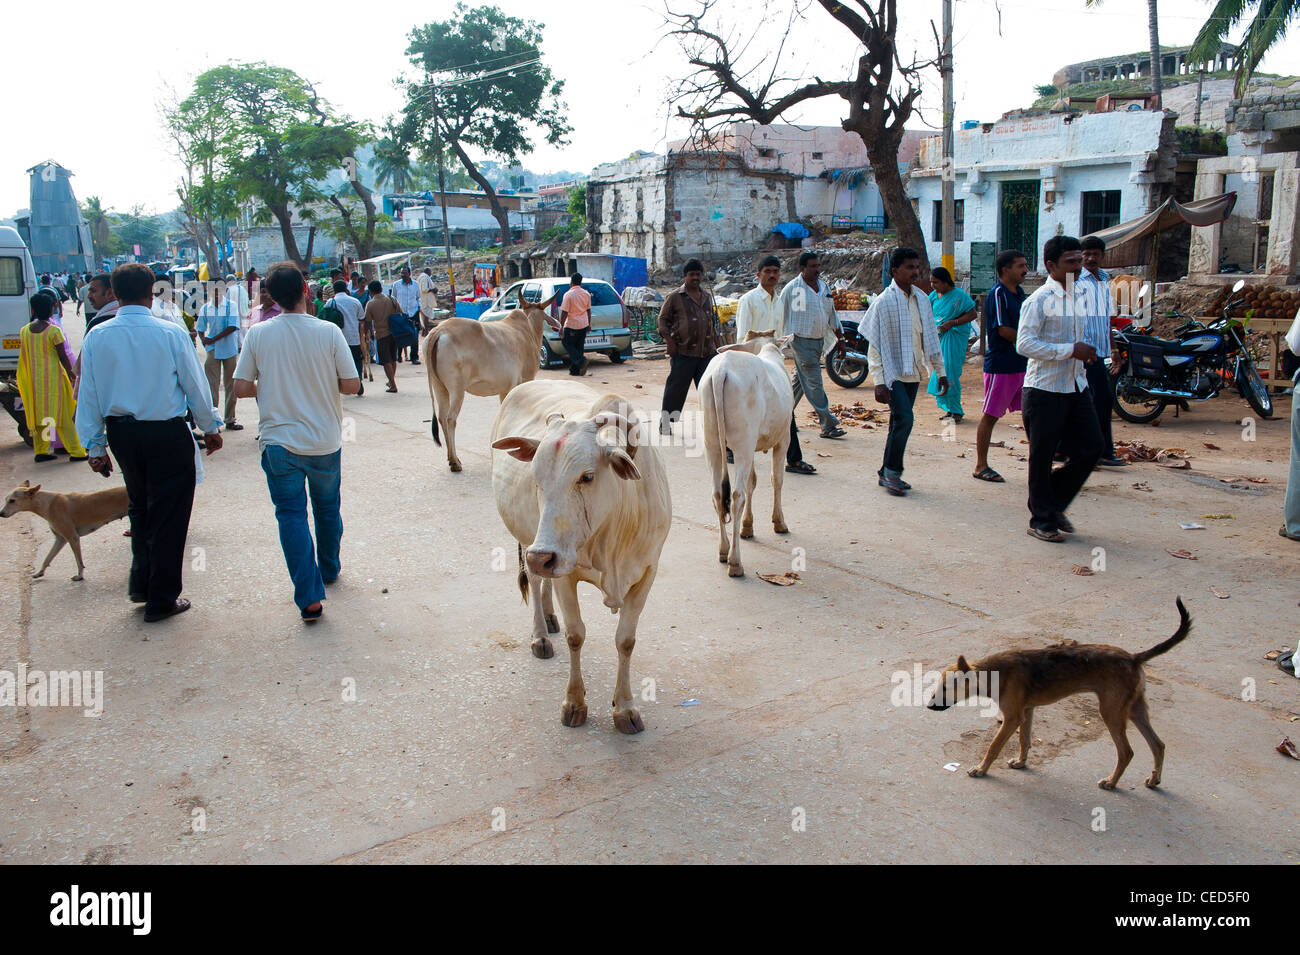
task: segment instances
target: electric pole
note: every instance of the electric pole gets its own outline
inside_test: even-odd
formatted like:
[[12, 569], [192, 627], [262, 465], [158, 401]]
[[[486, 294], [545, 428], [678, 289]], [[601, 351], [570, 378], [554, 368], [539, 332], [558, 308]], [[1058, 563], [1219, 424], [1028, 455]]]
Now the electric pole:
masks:
[[943, 86], [943, 160], [941, 221], [942, 225], [942, 266], [955, 277], [955, 190], [953, 65], [952, 42], [952, 0], [943, 0], [943, 42], [941, 58], [941, 70]]
[[440, 115], [437, 98], [438, 91], [436, 87], [433, 92], [434, 138], [434, 146], [437, 156], [439, 193], [443, 218], [444, 230], [444, 241], [451, 297], [455, 299], [455, 283], [450, 244], [450, 228], [446, 200], [444, 168], [439, 129], [440, 123]]

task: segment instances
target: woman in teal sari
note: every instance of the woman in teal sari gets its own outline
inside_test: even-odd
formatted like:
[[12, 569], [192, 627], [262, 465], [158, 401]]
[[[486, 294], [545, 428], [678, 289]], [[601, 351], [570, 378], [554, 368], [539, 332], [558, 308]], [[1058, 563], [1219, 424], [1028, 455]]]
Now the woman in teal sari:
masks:
[[961, 405], [961, 372], [969, 345], [969, 324], [976, 316], [976, 304], [963, 289], [957, 287], [947, 269], [941, 267], [933, 270], [931, 276], [933, 290], [928, 294], [938, 328], [944, 367], [947, 374], [948, 386], [946, 393], [940, 395], [937, 376], [932, 372], [927, 392], [936, 396], [938, 407], [946, 413], [941, 420], [951, 419], [959, 424], [965, 415]]

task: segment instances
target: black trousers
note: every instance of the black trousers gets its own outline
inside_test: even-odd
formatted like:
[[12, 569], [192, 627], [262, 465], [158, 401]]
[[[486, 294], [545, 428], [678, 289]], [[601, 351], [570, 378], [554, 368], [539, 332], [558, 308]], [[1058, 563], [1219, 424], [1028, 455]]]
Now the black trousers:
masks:
[[697, 389], [703, 374], [713, 356], [698, 357], [692, 356], [675, 355], [670, 357], [670, 371], [666, 381], [663, 395], [661, 423], [665, 416], [680, 417], [692, 380]]
[[585, 358], [585, 341], [590, 327], [578, 329], [564, 327], [561, 336], [562, 343], [565, 349], [571, 375], [578, 375]]
[[164, 611], [181, 595], [186, 539], [195, 491], [195, 444], [183, 417], [159, 422], [109, 417], [106, 423], [108, 444], [122, 472], [129, 498], [128, 513], [131, 528], [132, 564], [127, 593], [146, 597], [146, 612]]
[[[1025, 387], [1022, 399], [1022, 420], [1025, 427], [1029, 446], [1028, 474], [1030, 527], [1050, 531], [1058, 530], [1057, 516], [1064, 513], [1086, 481], [1102, 453], [1102, 440], [1090, 389], [1066, 394]], [[1065, 465], [1053, 471], [1053, 456], [1059, 446], [1069, 459]]]
[[904, 469], [904, 455], [909, 438], [914, 425], [914, 405], [919, 389], [919, 382], [909, 382], [895, 381], [891, 388], [890, 417], [882, 465], [878, 475], [900, 478]]
[[349, 345], [349, 349], [355, 365], [359, 379], [361, 379], [361, 386], [358, 394], [364, 394], [364, 373], [363, 369], [364, 361], [363, 346], [359, 345]]
[[1102, 441], [1102, 457], [1114, 457], [1114, 450], [1112, 430], [1112, 400], [1110, 388], [1110, 375], [1103, 361], [1099, 360], [1085, 367], [1089, 390], [1092, 394], [1092, 400], [1098, 420], [1100, 436]]
[[786, 454], [787, 465], [793, 465], [803, 461], [803, 457], [799, 441], [795, 417], [792, 415], [790, 430], [790, 442]]

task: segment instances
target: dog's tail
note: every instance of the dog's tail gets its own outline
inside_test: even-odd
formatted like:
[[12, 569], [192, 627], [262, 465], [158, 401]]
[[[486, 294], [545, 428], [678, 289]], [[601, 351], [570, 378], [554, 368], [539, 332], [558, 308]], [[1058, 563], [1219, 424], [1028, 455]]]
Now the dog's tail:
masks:
[[1155, 646], [1135, 656], [1136, 661], [1141, 664], [1170, 650], [1187, 636], [1192, 626], [1192, 619], [1179, 596], [1176, 603], [1180, 616], [1180, 624], [1177, 630], [1170, 638]]
[[528, 579], [525, 567], [521, 544], [517, 544], [519, 568], [517, 581], [523, 600], [526, 605], [529, 603], [529, 588]]

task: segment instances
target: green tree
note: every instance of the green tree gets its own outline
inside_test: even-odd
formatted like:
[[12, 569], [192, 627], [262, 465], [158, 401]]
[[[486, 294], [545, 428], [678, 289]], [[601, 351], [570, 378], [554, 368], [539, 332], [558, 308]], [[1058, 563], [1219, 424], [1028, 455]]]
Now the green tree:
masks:
[[402, 140], [419, 146], [424, 154], [436, 156], [444, 143], [487, 197], [502, 234], [503, 248], [511, 243], [508, 215], [494, 188], [468, 154], [470, 148], [509, 164], [532, 151], [531, 131], [540, 131], [549, 144], [562, 144], [570, 130], [560, 97], [564, 86], [541, 61], [541, 24], [506, 16], [495, 6], [469, 8], [459, 2], [451, 19], [416, 28], [409, 34], [408, 58], [424, 73], [423, 82], [407, 84], [407, 102], [403, 111]]
[[312, 85], [291, 70], [262, 63], [233, 63], [204, 71], [195, 81], [193, 93], [180, 104], [181, 111], [203, 114], [203, 120], [215, 129], [216, 170], [239, 200], [258, 199], [280, 227], [287, 256], [303, 268], [309, 267], [315, 228], [310, 229], [306, 253], [301, 252], [293, 231], [295, 214], [305, 223], [313, 217], [313, 207], [330, 199], [319, 183], [341, 167], [351, 169], [350, 183], [365, 205], [368, 191], [355, 173], [355, 149], [365, 137], [365, 129], [344, 117], [336, 116]]
[[145, 215], [142, 206], [136, 205], [129, 213], [112, 215], [110, 228], [119, 254], [123, 252], [134, 254], [133, 249], [138, 244], [140, 248], [139, 259], [143, 261], [151, 261], [159, 258], [166, 249], [164, 220], [161, 216]]
[[97, 255], [102, 256], [113, 254], [106, 251], [110, 241], [110, 225], [108, 217], [108, 212], [103, 206], [101, 200], [98, 196], [90, 196], [81, 206], [80, 212], [88, 225]]
[[222, 243], [217, 236], [222, 224], [236, 216], [238, 203], [234, 185], [220, 166], [221, 157], [218, 148], [222, 119], [220, 103], [202, 100], [203, 93], [194, 92], [183, 102], [170, 92], [169, 99], [158, 107], [171, 142], [173, 153], [181, 164], [182, 174], [176, 189], [185, 228], [213, 270], [223, 265]]
[[[1163, 88], [1158, 30], [1157, 0], [1147, 0], [1150, 67], [1150, 77], [1152, 93], [1157, 97], [1161, 97]], [[1085, 0], [1085, 7], [1094, 8], [1100, 6], [1104, 0]]]
[[397, 141], [391, 130], [389, 135], [374, 144], [372, 156], [368, 163], [375, 176], [375, 186], [381, 189], [389, 188], [396, 193], [405, 193], [409, 190], [412, 165], [407, 147]]
[[1300, 11], [1300, 0], [1218, 0], [1198, 34], [1189, 54], [1189, 60], [1200, 62], [1212, 61], [1218, 55], [1220, 47], [1230, 32], [1247, 19], [1252, 9], [1254, 13], [1237, 48], [1234, 95], [1239, 98], [1245, 94], [1250, 78], [1269, 49], [1284, 36], [1291, 22]]

